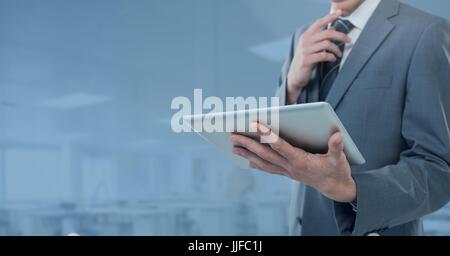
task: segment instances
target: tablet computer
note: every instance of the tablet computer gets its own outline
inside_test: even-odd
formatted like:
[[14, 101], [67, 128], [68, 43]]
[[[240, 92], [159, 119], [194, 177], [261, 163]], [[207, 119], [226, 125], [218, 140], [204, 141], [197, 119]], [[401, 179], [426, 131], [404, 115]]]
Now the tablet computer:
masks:
[[[251, 122], [261, 122], [270, 125], [270, 117], [275, 111], [278, 118], [278, 135], [294, 146], [301, 148], [312, 153], [326, 153], [328, 149], [328, 140], [334, 132], [339, 131], [342, 133], [344, 145], [344, 152], [351, 165], [360, 165], [365, 163], [365, 160], [333, 109], [328, 103], [324, 102], [266, 108], [243, 110], [236, 111], [183, 116], [183, 121], [188, 123], [192, 128], [196, 132], [207, 141], [229, 156], [240, 168], [249, 168], [249, 161], [237, 155], [232, 154], [233, 143], [229, 140], [230, 132], [236, 132], [251, 137], [255, 139], [259, 139], [257, 134], [249, 129]], [[205, 124], [216, 123], [217, 128], [217, 121], [224, 129], [204, 129]], [[237, 124], [246, 124], [245, 127], [237, 127]], [[231, 129], [227, 125], [231, 123], [233, 124]]]

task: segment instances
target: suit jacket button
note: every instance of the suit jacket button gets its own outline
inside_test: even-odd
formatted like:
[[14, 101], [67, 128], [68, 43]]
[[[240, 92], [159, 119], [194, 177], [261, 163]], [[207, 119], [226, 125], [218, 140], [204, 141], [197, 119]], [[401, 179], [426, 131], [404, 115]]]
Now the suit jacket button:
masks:
[[301, 217], [297, 217], [297, 220], [300, 225], [302, 225], [303, 220], [302, 219]]

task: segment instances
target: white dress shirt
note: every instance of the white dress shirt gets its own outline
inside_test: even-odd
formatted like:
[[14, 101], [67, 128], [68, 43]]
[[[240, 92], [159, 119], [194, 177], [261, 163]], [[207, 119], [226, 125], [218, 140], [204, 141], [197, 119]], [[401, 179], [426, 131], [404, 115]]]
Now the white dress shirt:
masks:
[[[370, 18], [373, 14], [381, 1], [382, 0], [363, 0], [363, 3], [349, 16], [345, 17], [341, 17], [341, 19], [350, 21], [354, 25], [354, 29], [347, 35], [351, 38], [351, 43], [345, 45], [345, 47], [342, 58], [340, 67], [341, 69], [349, 55], [353, 47], [366, 25]], [[331, 13], [336, 11], [332, 7]]]

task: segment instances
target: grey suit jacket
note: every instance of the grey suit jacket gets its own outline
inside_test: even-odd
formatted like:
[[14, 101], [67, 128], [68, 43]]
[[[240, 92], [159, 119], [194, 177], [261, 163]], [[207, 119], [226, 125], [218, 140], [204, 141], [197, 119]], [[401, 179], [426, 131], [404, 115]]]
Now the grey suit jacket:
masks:
[[[384, 235], [419, 235], [424, 234], [420, 218], [437, 210], [450, 201], [450, 133], [449, 129], [450, 111], [450, 25], [448, 21], [431, 15], [394, 0], [383, 0], [367, 24], [342, 68], [329, 94], [327, 100], [335, 110], [367, 161], [363, 166], [352, 166], [352, 175], [357, 185], [357, 211], [353, 210], [350, 204], [333, 202], [309, 186], [303, 190], [298, 183], [294, 183], [290, 224], [292, 234], [298, 234], [300, 230], [303, 235], [363, 235], [375, 232]], [[277, 92], [283, 104], [285, 101], [287, 73], [297, 45], [298, 40], [304, 30], [300, 29], [294, 34], [289, 55], [283, 68]], [[318, 81], [315, 71], [311, 80], [301, 96], [303, 102], [313, 102], [318, 100]]]

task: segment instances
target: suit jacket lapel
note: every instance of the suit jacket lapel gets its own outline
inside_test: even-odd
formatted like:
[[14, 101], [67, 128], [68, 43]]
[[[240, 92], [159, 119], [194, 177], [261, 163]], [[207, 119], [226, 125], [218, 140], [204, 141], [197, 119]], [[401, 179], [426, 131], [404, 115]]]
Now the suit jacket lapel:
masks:
[[336, 108], [350, 87], [357, 76], [365, 65], [394, 28], [395, 26], [387, 19], [398, 14], [399, 2], [395, 0], [383, 0], [380, 4], [377, 9], [369, 20], [343, 66], [335, 82], [328, 95], [327, 100], [333, 108]]

